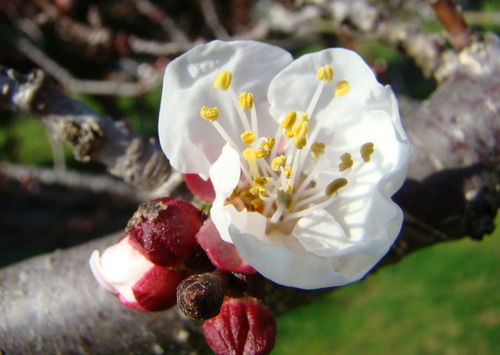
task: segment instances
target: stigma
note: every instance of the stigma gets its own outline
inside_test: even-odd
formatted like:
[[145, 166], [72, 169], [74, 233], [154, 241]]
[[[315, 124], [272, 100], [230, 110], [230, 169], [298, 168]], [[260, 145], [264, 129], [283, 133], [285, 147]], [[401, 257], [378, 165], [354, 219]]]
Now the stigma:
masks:
[[[239, 153], [241, 173], [240, 181], [231, 195], [226, 199], [225, 204], [232, 204], [239, 210], [245, 209], [267, 216], [268, 230], [278, 229], [289, 232], [300, 218], [339, 202], [343, 190], [349, 187], [349, 181], [365, 165], [371, 162], [376, 151], [374, 142], [368, 142], [336, 156], [332, 156], [334, 150], [324, 142], [315, 140], [321, 131], [323, 122], [315, 117], [314, 113], [321, 96], [328, 95], [330, 100], [342, 100], [352, 90], [349, 81], [344, 78], [334, 82], [334, 69], [329, 63], [317, 68], [316, 73], [311, 73], [318, 80], [318, 85], [306, 110], [302, 112], [293, 107], [284, 113], [278, 122], [275, 132], [264, 132], [270, 135], [259, 133], [259, 114], [264, 114], [266, 118], [268, 113], [257, 112], [253, 94], [245, 91], [238, 94], [232, 86], [233, 74], [228, 70], [221, 70], [214, 79], [213, 87], [220, 91], [220, 95], [228, 95], [238, 118], [240, 130], [238, 139], [234, 139], [224, 130], [224, 117], [232, 113], [223, 112], [217, 107], [202, 107], [200, 111], [201, 117], [211, 123], [225, 141]], [[325, 171], [325, 166], [333, 177], [330, 182], [319, 181], [318, 176], [319, 171]], [[337, 161], [337, 165], [330, 163]]]

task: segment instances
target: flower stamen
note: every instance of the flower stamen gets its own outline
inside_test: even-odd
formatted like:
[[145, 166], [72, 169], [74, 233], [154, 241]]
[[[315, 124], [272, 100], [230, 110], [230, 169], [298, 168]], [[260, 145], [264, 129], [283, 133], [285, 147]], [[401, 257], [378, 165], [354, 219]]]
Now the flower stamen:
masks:
[[345, 95], [350, 91], [350, 87], [349, 82], [345, 80], [340, 80], [342, 81], [338, 81], [335, 85], [335, 96], [341, 97]]
[[330, 197], [341, 188], [347, 185], [348, 183], [347, 179], [343, 178], [338, 178], [334, 180], [329, 184], [328, 184], [325, 190], [325, 195], [328, 197]]
[[293, 196], [291, 192], [280, 190], [278, 190], [276, 202], [277, 202], [278, 206], [282, 207], [286, 210], [290, 210], [293, 206]]
[[295, 123], [297, 116], [297, 115], [296, 111], [290, 110], [286, 115], [282, 122], [280, 123], [279, 127], [285, 129], [285, 134], [284, 132], [285, 137], [289, 138], [293, 137], [292, 128]]
[[364, 162], [370, 162], [371, 155], [374, 153], [374, 143], [370, 142], [363, 144], [360, 149], [360, 153], [362, 158]]
[[284, 168], [286, 163], [287, 158], [285, 155], [281, 155], [274, 158], [271, 163], [271, 167], [273, 171], [280, 171], [282, 167], [283, 168]]
[[325, 65], [320, 67], [319, 67], [317, 71], [316, 76], [317, 79], [326, 82], [324, 83], [328, 83], [332, 81], [333, 77], [333, 67], [332, 69], [331, 65]]
[[342, 172], [348, 169], [352, 168], [352, 167], [354, 163], [352, 159], [352, 157], [350, 153], [345, 153], [340, 156], [341, 163], [337, 166], [339, 167], [339, 171]]
[[217, 78], [216, 79], [213, 84], [214, 88], [219, 89], [225, 91], [228, 89], [231, 83], [232, 79], [232, 74], [230, 71], [226, 70], [221, 70], [218, 74]]
[[243, 143], [247, 146], [249, 146], [254, 142], [256, 138], [254, 133], [251, 131], [246, 131], [240, 135], [240, 138]]
[[314, 142], [311, 147], [310, 154], [311, 152], [311, 156], [315, 159], [318, 159], [323, 153], [324, 155], [326, 145], [322, 142]]
[[249, 109], [250, 109], [253, 107], [254, 103], [253, 94], [245, 92], [241, 92], [239, 96], [239, 105], [242, 110]]
[[256, 161], [257, 157], [257, 153], [255, 149], [251, 148], [246, 148], [242, 153], [243, 157], [248, 163], [252, 176], [256, 177], [260, 175]]
[[309, 119], [307, 114], [302, 114], [299, 119], [299, 120], [294, 123], [291, 130], [293, 134], [293, 142], [296, 148], [300, 150], [306, 146], [307, 142], [307, 135], [309, 128]]
[[200, 114], [202, 118], [211, 122], [213, 122], [217, 120], [219, 116], [219, 108], [217, 107], [213, 107], [211, 108], [203, 106], [200, 110]]

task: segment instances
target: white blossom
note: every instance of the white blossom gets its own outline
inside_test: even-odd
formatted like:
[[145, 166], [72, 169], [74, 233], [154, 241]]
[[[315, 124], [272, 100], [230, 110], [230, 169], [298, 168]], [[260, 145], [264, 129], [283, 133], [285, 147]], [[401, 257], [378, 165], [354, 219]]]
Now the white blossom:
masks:
[[404, 182], [410, 153], [410, 145], [400, 121], [396, 99], [390, 87], [379, 84], [371, 70], [357, 54], [345, 49], [328, 49], [293, 60], [289, 53], [277, 47], [254, 41], [221, 42], [215, 41], [194, 48], [168, 65], [165, 74], [159, 125], [160, 142], [173, 167], [184, 173], [195, 174], [212, 181], [216, 195], [211, 211], [211, 217], [222, 239], [235, 245], [242, 257], [261, 274], [278, 284], [307, 289], [338, 286], [360, 279], [385, 255], [397, 236], [402, 225], [402, 211], [390, 198]]

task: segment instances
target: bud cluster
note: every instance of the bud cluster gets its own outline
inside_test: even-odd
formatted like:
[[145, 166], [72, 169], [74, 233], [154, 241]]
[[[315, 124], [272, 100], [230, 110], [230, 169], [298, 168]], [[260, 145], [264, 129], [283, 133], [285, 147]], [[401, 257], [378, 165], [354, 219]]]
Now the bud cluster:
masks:
[[100, 256], [98, 251], [94, 251], [90, 260], [92, 270], [97, 280], [111, 292], [115, 294], [125, 306], [142, 311], [159, 311], [167, 309], [176, 304], [176, 290], [178, 285], [194, 271], [185, 266], [187, 260], [199, 250], [196, 235], [205, 218], [203, 214], [188, 202], [167, 198], [160, 198], [142, 204], [128, 223], [125, 236], [117, 244], [110, 247]]
[[126, 234], [118, 243], [106, 249], [102, 255], [96, 249], [90, 259], [90, 265], [97, 280], [109, 291], [116, 295], [125, 306], [140, 311], [159, 311], [168, 309], [176, 304], [187, 317], [204, 321], [203, 332], [208, 344], [216, 354], [268, 354], [274, 345], [276, 326], [272, 314], [257, 300], [248, 296], [244, 274], [252, 274], [256, 271], [243, 260], [233, 245], [222, 240], [212, 221], [190, 203], [170, 198], [161, 198], [141, 204], [127, 225]]

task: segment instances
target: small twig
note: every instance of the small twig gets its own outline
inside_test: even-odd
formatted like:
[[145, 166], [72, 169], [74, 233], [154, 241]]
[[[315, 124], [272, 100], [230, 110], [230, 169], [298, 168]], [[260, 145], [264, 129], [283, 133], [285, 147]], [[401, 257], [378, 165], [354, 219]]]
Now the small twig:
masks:
[[130, 35], [128, 38], [128, 44], [132, 52], [139, 54], [145, 54], [157, 56], [170, 56], [178, 54], [186, 50], [190, 49], [201, 42], [191, 42], [188, 44], [181, 44], [177, 42], [171, 42], [165, 43], [143, 39], [136, 36]]
[[74, 79], [69, 72], [28, 41], [24, 39], [19, 39], [16, 44], [19, 50], [40, 67], [55, 78], [68, 90], [75, 93], [79, 93], [103, 95], [134, 96], [143, 94], [149, 90], [145, 85], [137, 83], [124, 83], [108, 81], [84, 80]]
[[0, 163], [0, 175], [11, 179], [36, 181], [48, 185], [57, 185], [69, 188], [80, 189], [84, 189], [94, 193], [106, 193], [113, 196], [113, 198], [124, 199], [133, 202], [141, 202], [147, 200], [148, 196], [137, 189], [116, 179], [106, 175], [98, 175], [81, 172], [56, 170], [52, 169], [38, 167]]
[[188, 37], [178, 28], [173, 20], [158, 6], [154, 4], [147, 0], [132, 0], [136, 7], [139, 12], [148, 17], [151, 21], [160, 25], [163, 30], [169, 34], [174, 42], [177, 42], [184, 46], [189, 46], [190, 41]]
[[198, 2], [204, 18], [207, 25], [211, 30], [216, 37], [223, 40], [228, 40], [230, 37], [228, 33], [221, 23], [217, 14], [215, 5], [212, 0], [199, 0]]
[[50, 131], [47, 129], [45, 129], [46, 134], [51, 150], [53, 158], [53, 166], [55, 170], [63, 172], [66, 170], [66, 165], [63, 147], [62, 148], [61, 142], [58, 141], [53, 138]]
[[472, 31], [466, 24], [464, 19], [456, 7], [451, 0], [436, 0], [430, 4], [431, 6], [440, 22], [441, 22], [446, 31], [451, 44], [457, 50], [463, 49], [468, 44], [469, 44], [472, 38]]

